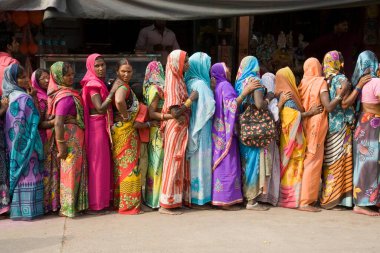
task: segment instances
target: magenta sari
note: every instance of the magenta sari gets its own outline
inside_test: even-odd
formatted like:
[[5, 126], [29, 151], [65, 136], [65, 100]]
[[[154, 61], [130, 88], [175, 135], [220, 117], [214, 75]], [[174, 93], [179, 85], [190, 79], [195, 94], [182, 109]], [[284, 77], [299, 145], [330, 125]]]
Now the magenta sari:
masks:
[[109, 94], [109, 93], [103, 81], [96, 76], [94, 68], [96, 58], [102, 56], [98, 54], [93, 54], [88, 57], [86, 62], [87, 72], [81, 83], [83, 87], [82, 92], [82, 96], [84, 104], [84, 114], [86, 127], [85, 131], [86, 147], [88, 163], [88, 181], [89, 203], [89, 210], [101, 210], [108, 207], [110, 203], [112, 194], [111, 189], [111, 180], [112, 176], [111, 157], [110, 127], [112, 123], [112, 109], [110, 106], [106, 114], [102, 114], [90, 115], [90, 109], [94, 108], [92, 103], [91, 96], [97, 94], [101, 96], [103, 102]]

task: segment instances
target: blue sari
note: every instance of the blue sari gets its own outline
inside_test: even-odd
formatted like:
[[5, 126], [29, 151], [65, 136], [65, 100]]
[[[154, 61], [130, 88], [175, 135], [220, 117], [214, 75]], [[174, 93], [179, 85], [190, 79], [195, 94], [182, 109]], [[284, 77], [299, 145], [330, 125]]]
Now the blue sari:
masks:
[[21, 88], [17, 84], [17, 73], [20, 65], [12, 64], [5, 70], [3, 82], [3, 96], [9, 97], [9, 107], [6, 114], [6, 121], [5, 132], [10, 162], [10, 194], [11, 200], [10, 217], [15, 220], [29, 220], [44, 214], [43, 196], [43, 160], [44, 156], [43, 149], [43, 145], [38, 130], [38, 125], [40, 120], [39, 113], [33, 102], [33, 99]]
[[210, 87], [210, 80], [209, 73], [211, 65], [211, 59], [206, 53], [194, 53], [189, 59], [190, 67], [185, 76], [185, 81], [189, 95], [193, 91], [198, 91], [198, 100], [193, 102], [191, 106], [191, 113], [189, 129], [189, 139], [187, 149], [187, 157], [190, 161], [191, 191], [191, 202], [198, 205], [203, 205], [211, 201], [212, 175], [212, 147], [211, 136], [212, 120], [215, 110], [215, 102], [213, 93]]
[[[241, 157], [241, 162], [243, 173], [243, 189], [244, 197], [249, 201], [256, 199], [262, 192], [262, 187], [260, 187], [260, 148], [248, 146], [245, 145], [240, 142], [239, 144]], [[242, 60], [237, 74], [235, 88], [238, 94], [241, 95], [245, 86], [250, 78], [260, 79], [259, 72], [259, 64], [257, 59], [253, 56], [247, 56]], [[248, 96], [250, 97], [245, 98], [240, 109], [240, 111], [242, 114], [244, 106], [254, 103], [252, 96]]]

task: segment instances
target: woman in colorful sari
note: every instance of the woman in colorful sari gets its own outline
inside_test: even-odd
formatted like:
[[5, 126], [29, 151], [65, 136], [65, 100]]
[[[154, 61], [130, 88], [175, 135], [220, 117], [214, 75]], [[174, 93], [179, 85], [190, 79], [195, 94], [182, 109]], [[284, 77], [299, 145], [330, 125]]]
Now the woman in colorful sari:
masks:
[[[323, 112], [314, 116], [305, 118], [302, 120], [307, 144], [304, 163], [301, 192], [300, 203], [299, 210], [304, 211], [317, 212], [321, 210], [313, 206], [317, 202], [318, 197], [324, 152], [324, 143], [328, 128], [327, 112], [324, 109]], [[304, 75], [298, 88], [303, 108], [308, 111], [311, 107], [321, 105], [321, 93], [327, 89], [327, 83], [322, 73], [322, 66], [316, 58], [308, 58], [304, 64]]]
[[370, 208], [380, 208], [380, 173], [379, 158], [380, 114], [380, 79], [377, 75], [378, 65], [378, 60], [375, 54], [370, 51], [364, 51], [359, 55], [354, 73], [352, 79], [352, 84], [360, 89], [360, 82], [370, 81], [361, 88], [361, 111], [356, 129], [354, 135], [353, 144], [354, 164], [353, 181], [354, 213], [363, 214], [373, 216], [380, 216], [380, 210], [375, 211]]
[[[162, 135], [159, 126], [151, 126], [150, 131], [150, 141], [148, 147], [148, 159], [147, 184], [145, 196], [145, 204], [152, 208], [160, 208], [159, 202], [162, 174], [164, 154]], [[145, 102], [148, 107], [150, 120], [162, 121], [174, 118], [169, 114], [161, 113], [164, 102], [164, 91], [165, 81], [163, 68], [160, 62], [154, 61], [148, 64], [146, 71], [143, 87], [143, 91]]]
[[55, 212], [59, 210], [59, 202], [60, 204], [59, 195], [59, 160], [57, 156], [56, 144], [50, 141], [55, 138], [51, 138], [54, 133], [53, 131], [54, 125], [54, 118], [50, 119], [47, 114], [48, 106], [48, 98], [47, 91], [49, 83], [49, 71], [44, 69], [38, 69], [31, 75], [31, 81], [32, 87], [36, 92], [36, 96], [33, 98], [40, 115], [39, 131], [44, 148], [45, 157], [44, 166], [44, 204], [45, 214], [51, 211]]
[[56, 144], [58, 152], [57, 158], [60, 159], [60, 166], [59, 170], [60, 178], [60, 215], [72, 218], [79, 212], [86, 210], [88, 208], [87, 167], [87, 163], [85, 149], [85, 129], [82, 98], [77, 91], [72, 88], [74, 81], [74, 72], [72, 67], [69, 63], [61, 62], [56, 62], [50, 68], [50, 78], [48, 90], [48, 115], [54, 116], [55, 120], [54, 132], [51, 142]]
[[238, 119], [238, 112], [237, 108], [241, 105], [243, 98], [249, 95], [252, 91], [261, 86], [258, 84], [249, 84], [245, 86], [241, 96], [238, 97], [236, 92], [230, 83], [231, 77], [231, 73], [228, 67], [223, 63], [215, 63], [211, 69], [211, 85], [214, 91], [215, 97], [215, 113], [212, 128], [212, 168], [213, 172], [212, 177], [212, 204], [226, 210], [238, 210], [239, 208], [232, 205], [243, 202], [242, 190], [240, 157], [238, 143], [238, 136], [235, 125]]
[[142, 213], [141, 208], [141, 173], [138, 167], [138, 161], [140, 150], [140, 143], [138, 133], [134, 126], [134, 122], [137, 116], [139, 109], [139, 101], [128, 84], [134, 71], [126, 58], [119, 61], [117, 68], [117, 82], [123, 83], [116, 91], [115, 97], [114, 124], [111, 131], [113, 143], [114, 177], [114, 206], [120, 214], [137, 214]]
[[113, 117], [111, 104], [114, 93], [112, 89], [110, 94], [104, 82], [106, 71], [106, 65], [104, 60], [100, 54], [92, 54], [87, 58], [86, 65], [88, 71], [81, 82], [82, 88], [82, 95], [84, 106], [84, 113], [86, 129], [85, 131], [86, 139], [86, 148], [88, 163], [88, 170], [89, 214], [100, 214], [106, 212], [111, 200], [112, 195], [111, 186], [112, 179], [111, 175], [112, 171], [111, 154], [111, 137], [110, 128], [113, 122], [112, 115]]
[[13, 64], [5, 69], [2, 85], [3, 97], [9, 98], [9, 106], [6, 115], [5, 134], [9, 153], [10, 167], [9, 173], [10, 177], [9, 195], [11, 199], [10, 214], [11, 219], [16, 220], [30, 220], [35, 218], [44, 214], [43, 201], [43, 161], [44, 157], [42, 141], [38, 131], [38, 127], [40, 119], [39, 113], [33, 102], [33, 98], [25, 92], [29, 87], [29, 81], [27, 77], [24, 68], [17, 64]]
[[328, 121], [329, 127], [325, 142], [325, 152], [324, 156], [322, 181], [323, 185], [320, 201], [321, 208], [329, 209], [342, 210], [342, 208], [336, 206], [352, 207], [352, 178], [353, 174], [352, 169], [352, 134], [351, 129], [354, 119], [354, 111], [351, 105], [354, 103], [361, 89], [365, 83], [361, 83], [349, 94], [351, 86], [343, 72], [343, 57], [339, 51], [332, 51], [325, 54], [323, 65], [323, 73], [327, 81], [328, 89], [322, 89], [321, 98], [321, 102], [328, 113]]
[[[8, 99], [6, 98], [2, 98], [0, 104], [0, 215], [5, 213], [9, 211], [9, 206], [10, 202], [9, 195], [9, 183], [8, 174], [9, 164], [8, 160], [6, 156], [6, 145], [4, 131], [4, 115], [6, 112], [8, 108]], [[1, 220], [1, 215], [0, 218]]]
[[[263, 193], [259, 196], [257, 200], [261, 202], [269, 203], [274, 206], [278, 206], [277, 205], [279, 197], [280, 177], [280, 157], [278, 145], [279, 140], [281, 131], [277, 130], [277, 135], [275, 139], [266, 147], [260, 150], [260, 172], [261, 180], [264, 180]], [[271, 73], [267, 73], [262, 76], [261, 80], [268, 93], [275, 93], [275, 75]], [[279, 111], [277, 98], [273, 98], [269, 103], [268, 108], [272, 114], [272, 115], [278, 130], [280, 128]]]
[[210, 87], [210, 76], [211, 58], [205, 53], [198, 52], [192, 55], [189, 59], [189, 69], [185, 75], [185, 81], [189, 95], [193, 91], [198, 91], [198, 97], [197, 101], [193, 102], [190, 108], [191, 112], [189, 127], [189, 137], [186, 156], [190, 166], [191, 198], [191, 203], [200, 206], [204, 205], [211, 201], [211, 194], [212, 168], [211, 170], [212, 157], [211, 134], [212, 120], [215, 110], [215, 102], [213, 93]]
[[174, 50], [169, 54], [166, 69], [165, 86], [164, 90], [165, 96], [165, 100], [162, 111], [164, 115], [170, 113], [174, 118], [163, 122], [161, 128], [164, 134], [164, 157], [159, 212], [163, 214], [182, 214], [182, 212], [172, 209], [182, 207], [182, 199], [187, 205], [191, 202], [189, 190], [190, 185], [189, 178], [189, 167], [185, 160], [185, 153], [188, 140], [189, 109], [193, 101], [196, 100], [198, 94], [194, 90], [189, 97], [184, 80], [184, 74], [189, 68], [187, 53], [181, 50]]
[[[243, 192], [247, 202], [246, 209], [258, 211], [265, 211], [270, 208], [258, 203], [258, 197], [264, 192], [265, 172], [265, 167], [260, 165], [260, 158], [261, 148], [252, 146], [247, 146], [240, 142], [240, 150], [242, 163], [243, 177]], [[255, 56], [248, 56], [242, 59], [236, 78], [235, 89], [240, 97], [245, 86], [249, 84], [250, 80], [255, 80], [260, 83], [259, 63]], [[269, 98], [265, 100], [266, 95], [263, 86], [260, 86], [248, 97], [243, 100], [240, 110], [242, 113], [246, 107], [253, 104], [257, 110], [266, 109], [270, 101], [270, 100], [274, 98], [273, 92]]]
[[304, 118], [313, 116], [322, 112], [322, 106], [312, 106], [309, 111], [304, 112], [301, 99], [296, 84], [295, 77], [290, 68], [288, 66], [277, 71], [275, 88], [276, 96], [281, 98], [278, 105], [280, 111], [281, 127], [282, 131], [280, 141], [281, 166], [280, 164], [281, 174], [280, 189], [279, 206], [289, 208], [298, 208], [300, 204], [301, 187], [304, 161], [306, 146], [306, 142], [301, 120]]

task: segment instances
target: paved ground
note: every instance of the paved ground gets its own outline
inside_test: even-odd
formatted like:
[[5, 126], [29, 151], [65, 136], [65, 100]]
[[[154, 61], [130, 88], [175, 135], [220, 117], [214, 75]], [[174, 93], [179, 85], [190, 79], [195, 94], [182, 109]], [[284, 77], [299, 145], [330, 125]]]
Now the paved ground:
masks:
[[0, 252], [122, 252], [248, 252], [252, 253], [269, 252], [380, 252], [380, 217], [370, 217], [354, 214], [350, 211], [323, 211], [319, 213], [310, 213], [280, 208], [273, 208], [267, 212], [257, 212], [244, 210], [235, 212], [216, 210], [190, 210], [179, 216], [162, 215], [156, 212], [135, 216], [127, 216], [114, 213], [102, 216], [83, 216], [75, 219], [63, 218], [50, 215], [39, 220], [31, 222], [14, 222], [10, 220], [0, 220]]

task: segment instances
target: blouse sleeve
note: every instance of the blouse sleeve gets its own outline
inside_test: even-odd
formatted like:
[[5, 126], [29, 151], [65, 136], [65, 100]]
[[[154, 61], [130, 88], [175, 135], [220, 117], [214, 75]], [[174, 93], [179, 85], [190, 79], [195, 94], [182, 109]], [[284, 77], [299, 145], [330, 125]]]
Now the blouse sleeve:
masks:
[[63, 98], [59, 101], [57, 102], [56, 109], [56, 115], [59, 116], [63, 116], [72, 115], [74, 110], [75, 113], [75, 106], [74, 99], [70, 96], [67, 97]]

